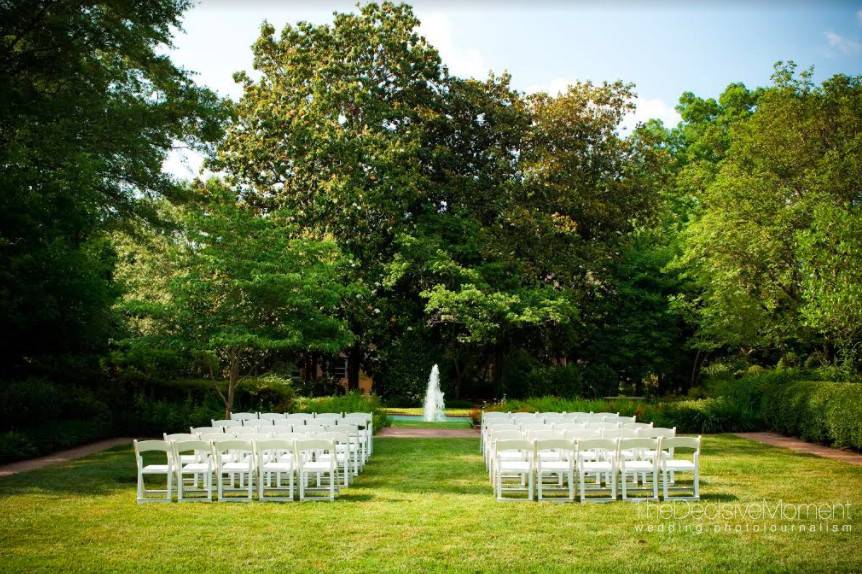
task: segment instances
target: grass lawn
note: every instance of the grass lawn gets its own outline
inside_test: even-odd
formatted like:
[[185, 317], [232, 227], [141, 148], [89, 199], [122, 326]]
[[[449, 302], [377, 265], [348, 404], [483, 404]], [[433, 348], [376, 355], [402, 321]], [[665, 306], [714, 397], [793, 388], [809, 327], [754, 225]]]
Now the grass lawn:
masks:
[[390, 419], [392, 427], [411, 428], [428, 428], [451, 429], [467, 429], [472, 428], [472, 423], [468, 420], [447, 421], [437, 422], [427, 422], [419, 420], [412, 420], [406, 421], [404, 420]]
[[[422, 407], [387, 407], [383, 409], [390, 415], [409, 415], [420, 416], [424, 414], [424, 411]], [[469, 416], [472, 409], [462, 408], [447, 408], [443, 410], [447, 416]]]
[[[856, 517], [862, 503], [862, 468], [769, 447], [731, 436], [707, 436], [702, 457], [702, 505], [674, 504], [678, 512], [698, 508], [714, 511], [762, 504], [852, 503], [849, 521], [853, 532], [781, 532], [781, 528], [800, 524], [799, 520], [740, 516], [661, 520], [654, 511], [671, 506], [615, 502], [607, 505], [495, 503], [478, 450], [478, 439], [377, 439], [375, 453], [364, 474], [334, 503], [136, 505], [132, 449], [119, 448], [61, 466], [0, 479], [0, 571], [53, 571], [194, 572], [220, 571], [339, 572], [571, 572], [575, 570], [618, 572], [711, 572], [862, 571], [862, 524]], [[676, 532], [647, 532], [649, 525], [674, 525]], [[713, 532], [715, 525], [729, 524], [731, 531]], [[767, 531], [752, 531], [766, 524]]]

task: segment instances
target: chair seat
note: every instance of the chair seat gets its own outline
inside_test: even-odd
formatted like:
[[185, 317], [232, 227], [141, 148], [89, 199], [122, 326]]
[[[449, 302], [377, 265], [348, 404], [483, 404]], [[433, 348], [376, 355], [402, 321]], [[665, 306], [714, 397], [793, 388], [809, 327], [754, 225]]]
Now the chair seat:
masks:
[[142, 472], [144, 474], [167, 474], [171, 469], [170, 465], [164, 464], [151, 464], [143, 467]]
[[262, 470], [266, 472], [293, 472], [293, 466], [292, 462], [270, 462], [263, 465]]
[[540, 460], [545, 461], [559, 461], [561, 457], [559, 452], [548, 450], [543, 450], [538, 453]]
[[211, 468], [207, 463], [196, 462], [182, 465], [182, 471], [185, 472], [194, 473], [209, 472]]
[[687, 460], [677, 460], [672, 459], [668, 460], [663, 460], [662, 467], [667, 470], [680, 471], [693, 471], [695, 467], [694, 462]]
[[624, 466], [626, 471], [645, 472], [652, 472], [654, 468], [653, 462], [647, 461], [635, 460], [633, 461], [627, 461]]
[[610, 462], [602, 461], [590, 461], [582, 463], [582, 468], [584, 472], [612, 472], [612, 465]]
[[291, 453], [287, 453], [280, 455], [278, 458], [278, 462], [283, 463], [289, 462], [292, 463], [294, 459], [293, 454]]
[[525, 473], [530, 471], [530, 464], [528, 461], [512, 460], [502, 460], [499, 465], [499, 473]]
[[251, 469], [251, 465], [246, 462], [231, 462], [227, 463], [222, 463], [221, 468], [222, 472], [249, 472]]
[[332, 466], [331, 462], [327, 461], [311, 461], [309, 462], [305, 462], [302, 466], [303, 471], [315, 472], [327, 472], [332, 470]]
[[568, 472], [570, 469], [570, 463], [566, 461], [560, 460], [553, 460], [549, 461], [541, 461], [538, 467], [540, 471], [549, 472]]

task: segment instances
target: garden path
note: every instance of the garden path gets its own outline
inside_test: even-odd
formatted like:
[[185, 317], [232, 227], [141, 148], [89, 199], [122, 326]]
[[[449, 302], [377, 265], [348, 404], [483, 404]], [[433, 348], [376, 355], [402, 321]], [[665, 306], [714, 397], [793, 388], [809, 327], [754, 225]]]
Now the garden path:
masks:
[[129, 445], [133, 439], [125, 437], [116, 438], [107, 439], [61, 451], [37, 458], [0, 465], [0, 477], [12, 475], [22, 472], [39, 469], [51, 465], [67, 462], [71, 460], [82, 458], [101, 451], [120, 445]]
[[786, 448], [795, 452], [814, 455], [840, 461], [859, 466], [862, 466], [862, 453], [857, 453], [852, 451], [833, 448], [804, 441], [800, 439], [781, 435], [769, 432], [743, 432], [745, 433], [734, 433], [740, 437], [756, 441], [768, 445]]

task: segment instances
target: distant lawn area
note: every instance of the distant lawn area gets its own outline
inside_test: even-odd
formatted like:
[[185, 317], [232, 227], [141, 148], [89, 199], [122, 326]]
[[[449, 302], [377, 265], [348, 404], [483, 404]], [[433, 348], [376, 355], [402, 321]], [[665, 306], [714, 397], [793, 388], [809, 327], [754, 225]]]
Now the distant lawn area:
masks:
[[[493, 497], [475, 439], [427, 439], [379, 438], [365, 473], [333, 503], [173, 504], [135, 504], [135, 470], [131, 448], [119, 448], [60, 466], [0, 479], [0, 571], [37, 572], [149, 571], [154, 572], [405, 572], [709, 572], [862, 572], [862, 524], [857, 516], [862, 508], [862, 468], [770, 447], [728, 435], [705, 436], [702, 458], [702, 503], [695, 505], [609, 504], [497, 503]], [[778, 505], [851, 503], [849, 519], [807, 521], [741, 514], [748, 508], [761, 508], [765, 500], [771, 509]], [[799, 525], [848, 525], [853, 532], [798, 532]], [[681, 512], [700, 508], [708, 516], [663, 519], [656, 510]], [[714, 516], [726, 508], [728, 516]]]
[[[383, 409], [390, 415], [404, 415], [423, 416], [423, 407], [387, 407]], [[448, 416], [460, 416], [465, 417], [470, 415], [471, 409], [463, 408], [446, 408], [444, 412]]]
[[391, 427], [410, 428], [427, 428], [450, 429], [468, 429], [472, 427], [472, 423], [468, 420], [447, 421], [437, 422], [413, 421], [414, 420], [407, 421], [403, 420], [391, 419]]

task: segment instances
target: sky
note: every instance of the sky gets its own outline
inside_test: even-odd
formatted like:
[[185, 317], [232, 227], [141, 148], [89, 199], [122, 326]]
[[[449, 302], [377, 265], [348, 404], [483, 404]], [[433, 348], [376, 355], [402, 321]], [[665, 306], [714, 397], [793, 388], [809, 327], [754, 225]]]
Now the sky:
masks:
[[[627, 119], [626, 126], [655, 117], [672, 126], [680, 119], [674, 108], [682, 92], [689, 91], [703, 97], [717, 97], [730, 82], [742, 82], [751, 87], [768, 84], [776, 60], [793, 60], [801, 67], [814, 67], [816, 82], [838, 73], [862, 75], [862, 1], [697, 1], [595, 1], [503, 0], [418, 0], [411, 3], [422, 24], [420, 31], [439, 51], [444, 63], [454, 75], [484, 78], [490, 71], [511, 73], [513, 87], [526, 92], [545, 91], [557, 93], [571, 82], [589, 80], [596, 82], [621, 80], [636, 84], [637, 111]], [[333, 12], [355, 11], [355, 1], [292, 0], [203, 0], [185, 14], [182, 31], [177, 32], [170, 54], [176, 63], [196, 74], [196, 80], [226, 97], [238, 99], [242, 92], [232, 79], [233, 72], [252, 69], [251, 45], [258, 36], [261, 21], [267, 20], [278, 28], [303, 20], [318, 24], [331, 22]], [[177, 177], [195, 176], [202, 160], [198, 155], [175, 152], [166, 160], [165, 169]]]

